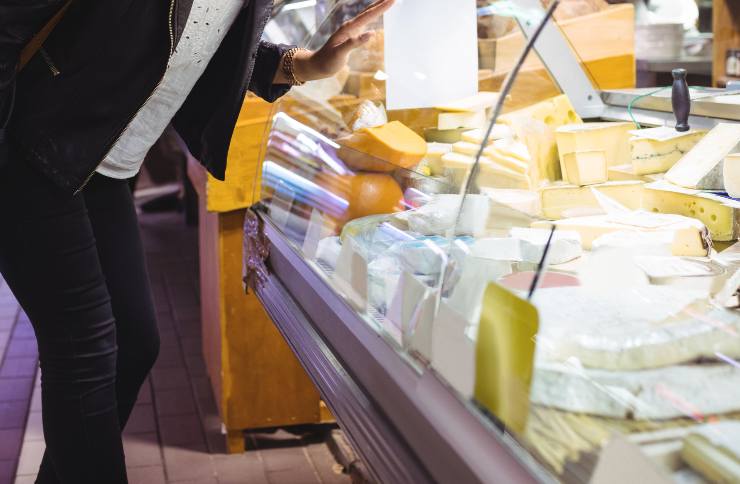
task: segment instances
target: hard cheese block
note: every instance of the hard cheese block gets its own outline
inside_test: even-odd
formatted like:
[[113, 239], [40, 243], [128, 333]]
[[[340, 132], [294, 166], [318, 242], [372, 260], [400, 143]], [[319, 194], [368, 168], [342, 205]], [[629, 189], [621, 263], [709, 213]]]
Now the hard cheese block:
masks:
[[707, 256], [711, 243], [708, 231], [704, 225], [698, 220], [677, 215], [660, 214], [641, 211], [628, 212], [630, 213], [578, 217], [562, 219], [553, 222], [543, 221], [537, 221], [532, 224], [532, 228], [547, 228], [554, 224], [560, 229], [579, 232], [584, 249], [590, 250], [594, 240], [601, 236], [609, 233], [622, 231], [645, 232], [669, 232], [672, 237], [672, 254], [678, 256], [688, 256], [703, 257]]
[[338, 141], [341, 147], [339, 153], [340, 157], [353, 169], [373, 171], [392, 171], [398, 167], [411, 168], [420, 162], [426, 154], [427, 145], [424, 139], [403, 124], [397, 121], [393, 121], [383, 126], [363, 129]]
[[566, 95], [560, 95], [519, 110], [504, 114], [499, 117], [499, 123], [513, 126], [519, 120], [533, 119], [544, 123], [553, 129], [569, 124], [573, 124], [582, 122]]
[[[570, 173], [567, 166], [567, 159], [576, 159], [584, 157], [593, 158], [593, 155], [578, 156], [582, 153], [600, 152], [606, 167], [623, 164], [630, 162], [629, 142], [630, 132], [634, 128], [634, 124], [625, 122], [596, 122], [594, 123], [586, 123], [572, 124], [559, 127], [556, 131], [556, 137], [563, 175], [564, 179], [576, 184], [580, 184], [574, 178], [578, 175]], [[601, 181], [607, 181], [605, 177]]]
[[430, 174], [434, 176], [439, 176], [444, 174], [444, 168], [442, 162], [442, 156], [452, 151], [452, 144], [446, 143], [433, 143], [427, 143], [427, 151], [424, 160], [429, 168], [431, 173]]
[[740, 198], [740, 153], [735, 153], [727, 156], [724, 161], [723, 172], [723, 179], [726, 191], [727, 191], [728, 195], [734, 198]]
[[703, 192], [681, 188], [663, 181], [645, 185], [641, 204], [645, 210], [658, 213], [671, 213], [695, 218], [703, 222], [709, 230], [713, 241], [729, 241], [737, 239], [740, 234], [740, 202], [707, 192]]
[[612, 182], [582, 187], [571, 185], [555, 185], [541, 189], [541, 197], [542, 209], [544, 217], [553, 220], [571, 217], [599, 214], [604, 213], [592, 190], [596, 190], [627, 208], [634, 210], [641, 208], [643, 182], [635, 181], [626, 181], [622, 182]]
[[443, 130], [462, 128], [474, 129], [483, 127], [486, 121], [485, 111], [477, 111], [479, 112], [463, 113], [440, 113], [438, 120], [438, 129]]
[[565, 153], [561, 153], [561, 169], [565, 180], [575, 185], [581, 186], [590, 185], [606, 182], [608, 178], [607, 173], [607, 153], [603, 150], [594, 150], [590, 151], [585, 151]]
[[610, 371], [590, 369], [580, 369], [564, 364], [545, 363], [536, 365], [532, 386], [531, 397], [533, 403], [566, 411], [604, 417], [637, 420], [669, 419], [686, 417], [686, 410], [677, 402], [684, 402], [699, 415], [710, 415], [734, 412], [740, 410], [740, 373], [727, 365], [688, 365], [638, 371]]
[[639, 181], [652, 182], [661, 180], [664, 176], [661, 174], [636, 174], [633, 165], [631, 164], [617, 165], [608, 168], [608, 181]]
[[[495, 124], [488, 139], [487, 145], [498, 139], [510, 138], [515, 135], [509, 126], [502, 124]], [[478, 144], [478, 145], [482, 144], [487, 130], [485, 129], [478, 129], [466, 131], [461, 135], [462, 141]]]
[[495, 105], [499, 97], [499, 93], [493, 92], [481, 91], [476, 95], [436, 106], [439, 111], [463, 113], [478, 112], [491, 108]]
[[672, 128], [664, 127], [658, 127], [632, 131], [632, 136], [629, 141], [633, 170], [636, 175], [646, 175], [666, 172], [698, 143], [705, 135], [707, 131], [695, 130], [684, 132], [679, 132]]
[[684, 440], [681, 455], [685, 462], [707, 479], [712, 482], [733, 483], [740, 482], [740, 422], [734, 421], [722, 421], [703, 425], [692, 428]]
[[490, 208], [490, 199], [483, 195], [469, 195], [464, 197], [460, 195], [441, 194], [433, 196], [428, 203], [417, 209], [401, 213], [396, 215], [397, 219], [407, 223], [411, 231], [424, 235], [440, 235], [445, 236], [454, 230], [456, 235], [482, 235], [485, 231]]
[[726, 123], [719, 123], [690, 151], [673, 166], [666, 174], [666, 179], [672, 183], [688, 188], [711, 190], [724, 190], [723, 175], [723, 161], [727, 155], [737, 150], [740, 145], [740, 124]]

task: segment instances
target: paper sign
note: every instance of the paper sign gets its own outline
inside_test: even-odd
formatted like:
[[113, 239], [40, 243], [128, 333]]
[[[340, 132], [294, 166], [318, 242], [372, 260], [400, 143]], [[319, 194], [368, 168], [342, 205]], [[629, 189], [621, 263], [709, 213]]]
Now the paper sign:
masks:
[[313, 209], [302, 248], [305, 256], [308, 259], [315, 259], [317, 254], [319, 242], [324, 238], [329, 236], [332, 234], [331, 229], [329, 224], [318, 210]]
[[478, 332], [476, 355], [476, 366], [475, 397], [478, 402], [499, 419], [510, 429], [519, 434], [524, 433], [529, 409], [529, 393], [534, 366], [535, 340], [539, 327], [539, 317], [537, 309], [529, 302], [520, 298], [510, 291], [495, 283], [490, 283], [483, 296], [483, 305]]
[[590, 482], [592, 484], [650, 483], [659, 484], [668, 484], [672, 481], [642, 452], [638, 446], [619, 435], [614, 435], [607, 445], [602, 450], [597, 465]]
[[352, 306], [358, 311], [362, 313], [367, 312], [368, 275], [367, 263], [365, 259], [356, 249], [352, 240], [347, 240], [342, 246], [333, 277], [334, 282], [344, 294]]
[[457, 312], [444, 302], [441, 302], [437, 316], [432, 326], [432, 367], [457, 391], [467, 400], [473, 396], [476, 369], [475, 344], [466, 334], [468, 328], [467, 321]]
[[387, 106], [388, 110], [401, 109], [427, 108], [474, 95], [478, 93], [478, 64], [476, 0], [397, 0], [396, 4], [384, 16], [385, 67]]

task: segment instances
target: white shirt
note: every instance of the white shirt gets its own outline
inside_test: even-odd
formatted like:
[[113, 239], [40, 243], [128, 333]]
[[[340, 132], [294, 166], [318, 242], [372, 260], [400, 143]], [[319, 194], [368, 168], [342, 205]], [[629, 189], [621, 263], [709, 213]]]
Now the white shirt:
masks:
[[244, 0], [194, 0], [188, 20], [176, 49], [170, 59], [163, 79], [108, 153], [96, 171], [105, 176], [118, 179], [128, 179], [137, 174], [149, 149], [159, 138], [166, 127], [179, 109], [202, 74], [238, 15]]

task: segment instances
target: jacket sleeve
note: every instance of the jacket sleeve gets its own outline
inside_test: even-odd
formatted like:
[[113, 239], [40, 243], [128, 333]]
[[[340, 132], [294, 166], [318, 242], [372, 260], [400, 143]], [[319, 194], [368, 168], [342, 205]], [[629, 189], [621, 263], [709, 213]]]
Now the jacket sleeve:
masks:
[[10, 115], [9, 110], [11, 87], [15, 77], [16, 68], [20, 52], [48, 20], [65, 4], [65, 0], [5, 0], [0, 3], [0, 128], [4, 123], [5, 119]]
[[261, 41], [257, 50], [254, 68], [250, 82], [249, 89], [258, 96], [269, 102], [273, 102], [288, 92], [291, 86], [286, 84], [274, 84], [273, 80], [281, 61], [283, 55], [294, 46], [272, 44], [265, 41]]

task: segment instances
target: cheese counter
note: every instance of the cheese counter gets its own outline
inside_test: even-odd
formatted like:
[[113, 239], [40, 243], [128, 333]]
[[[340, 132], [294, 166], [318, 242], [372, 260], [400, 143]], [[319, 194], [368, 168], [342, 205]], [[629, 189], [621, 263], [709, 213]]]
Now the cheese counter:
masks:
[[[459, 45], [461, 58], [477, 57], [477, 90], [449, 84], [449, 96], [439, 89], [447, 75], [419, 57], [404, 75], [394, 59], [399, 33], [393, 16], [376, 27], [376, 38], [351, 56], [348, 70], [335, 78], [299, 87], [277, 105], [263, 147], [258, 200], [245, 218], [245, 284], [257, 295], [378, 482], [597, 482], [740, 482], [740, 199], [740, 93], [685, 86], [678, 70], [674, 87], [634, 90], [634, 28], [630, 5], [610, 5], [576, 18], [532, 0], [500, 2], [478, 0], [471, 28], [497, 34]], [[343, 0], [305, 45], [319, 45], [343, 12], [362, 2]], [[434, 31], [416, 33], [435, 44]], [[606, 32], [592, 39], [582, 32]]]

